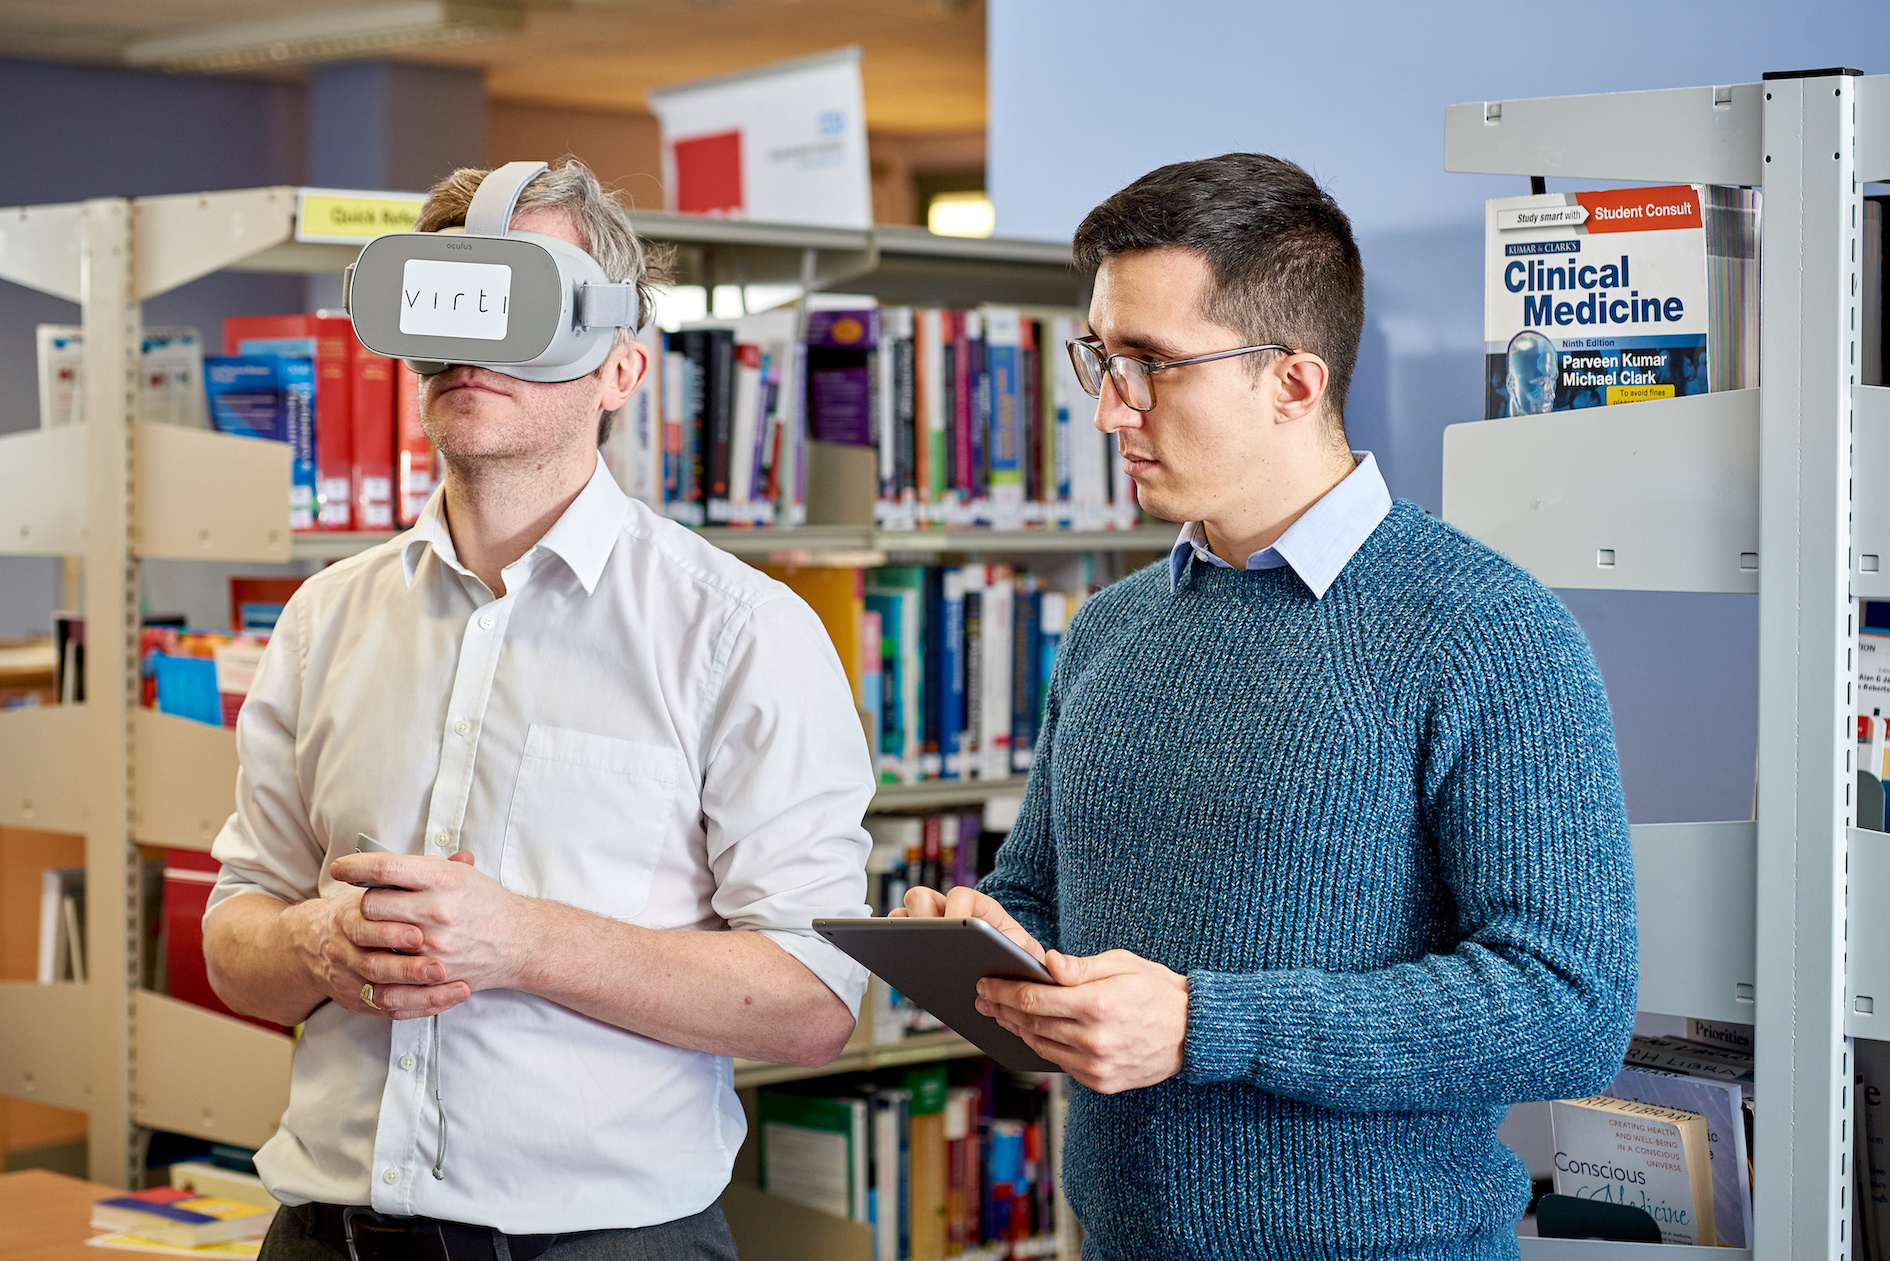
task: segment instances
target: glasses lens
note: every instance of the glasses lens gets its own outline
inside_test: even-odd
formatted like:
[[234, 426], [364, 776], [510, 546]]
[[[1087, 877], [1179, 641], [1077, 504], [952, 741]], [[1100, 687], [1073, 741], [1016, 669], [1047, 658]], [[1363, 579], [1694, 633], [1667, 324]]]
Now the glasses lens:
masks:
[[1081, 387], [1092, 397], [1100, 397], [1102, 374], [1102, 366], [1099, 354], [1095, 347], [1085, 342], [1072, 340], [1067, 345], [1076, 376]]
[[1119, 357], [1111, 360], [1109, 367], [1111, 376], [1121, 401], [1133, 410], [1144, 412], [1151, 410], [1154, 404], [1151, 377], [1146, 365], [1137, 359]]

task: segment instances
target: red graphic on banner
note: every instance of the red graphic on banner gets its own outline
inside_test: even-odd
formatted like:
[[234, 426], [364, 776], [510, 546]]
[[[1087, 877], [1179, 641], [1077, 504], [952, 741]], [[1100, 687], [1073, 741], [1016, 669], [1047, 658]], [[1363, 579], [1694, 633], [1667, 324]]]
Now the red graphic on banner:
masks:
[[684, 213], [719, 215], [740, 214], [744, 208], [741, 168], [741, 131], [732, 130], [675, 141], [672, 145], [676, 171], [675, 210]]
[[1698, 228], [1702, 225], [1697, 194], [1689, 184], [1613, 191], [1582, 192], [1575, 194], [1577, 202], [1590, 212], [1584, 227], [1591, 234], [1628, 231]]

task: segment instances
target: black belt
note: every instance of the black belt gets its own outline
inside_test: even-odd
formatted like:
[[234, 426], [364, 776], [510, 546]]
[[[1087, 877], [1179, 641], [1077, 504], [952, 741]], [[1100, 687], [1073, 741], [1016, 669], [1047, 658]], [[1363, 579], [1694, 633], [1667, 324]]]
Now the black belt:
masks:
[[533, 1261], [556, 1244], [608, 1232], [590, 1231], [510, 1236], [491, 1227], [428, 1218], [382, 1215], [366, 1207], [311, 1203], [292, 1209], [311, 1235], [350, 1257], [350, 1261], [506, 1261], [495, 1242], [503, 1240], [511, 1261]]

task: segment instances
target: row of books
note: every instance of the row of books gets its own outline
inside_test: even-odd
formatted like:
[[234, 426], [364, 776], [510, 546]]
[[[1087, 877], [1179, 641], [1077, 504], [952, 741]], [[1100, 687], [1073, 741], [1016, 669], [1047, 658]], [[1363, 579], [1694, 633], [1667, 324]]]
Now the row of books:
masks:
[[626, 491], [688, 525], [798, 526], [806, 523], [810, 443], [867, 452], [877, 524], [884, 529], [959, 526], [1108, 528], [1133, 526], [1138, 518], [1132, 484], [1091, 422], [1095, 404], [1077, 385], [1063, 343], [1084, 331], [1077, 316], [998, 307], [961, 310], [894, 306], [802, 312], [788, 306], [735, 319], [687, 322], [678, 332], [645, 335], [656, 370], [622, 412], [606, 456]]
[[1047, 589], [1043, 577], [1002, 563], [957, 566], [885, 566], [870, 570], [763, 566], [802, 596], [822, 619], [846, 669], [885, 783], [910, 783], [941, 779], [1004, 778], [1029, 771], [1050, 676], [1065, 627], [1080, 595]]
[[[420, 425], [417, 378], [401, 364], [361, 347], [346, 313], [322, 312], [225, 318], [221, 355], [206, 356], [198, 329], [182, 327], [145, 330], [138, 418], [284, 442], [292, 448], [290, 523], [296, 531], [388, 531], [414, 522], [439, 479], [438, 459]], [[50, 428], [83, 421], [83, 334], [76, 326], [42, 325], [37, 329], [41, 424]]]
[[1055, 1074], [1008, 1074], [986, 1060], [909, 1069], [895, 1078], [861, 1079], [849, 1084], [761, 1090], [757, 1100], [760, 1186], [763, 1190], [824, 1212], [873, 1226], [874, 1261], [938, 1261], [950, 1257], [980, 1257], [987, 1261], [1053, 1255], [1056, 1247], [1056, 1185], [1050, 1154], [1061, 1125], [1062, 1083]]
[[1510, 417], [1747, 388], [1758, 385], [1758, 243], [1761, 195], [1757, 189], [1692, 184], [1491, 199], [1486, 205], [1486, 418]]

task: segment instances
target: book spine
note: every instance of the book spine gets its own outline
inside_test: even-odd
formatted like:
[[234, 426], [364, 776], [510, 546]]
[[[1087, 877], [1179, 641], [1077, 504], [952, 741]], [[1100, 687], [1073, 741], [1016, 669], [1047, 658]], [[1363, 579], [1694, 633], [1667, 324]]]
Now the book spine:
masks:
[[938, 734], [943, 778], [960, 779], [965, 773], [963, 738], [967, 690], [966, 683], [965, 598], [963, 571], [951, 568], [942, 574], [942, 672], [940, 716]]
[[396, 496], [397, 524], [404, 528], [417, 522], [438, 481], [438, 457], [424, 430], [420, 403], [423, 380], [402, 362], [395, 361], [396, 424], [398, 456]]
[[1020, 529], [1025, 483], [1023, 434], [1020, 414], [1021, 324], [1019, 313], [1013, 308], [991, 308], [983, 313], [986, 385], [988, 488], [990, 519], [996, 528]]
[[974, 407], [972, 397], [976, 380], [972, 365], [971, 326], [974, 316], [967, 312], [953, 312], [952, 375], [953, 475], [955, 488], [962, 500], [969, 501], [975, 494], [974, 477], [975, 453], [973, 433]]
[[1037, 733], [1036, 680], [1041, 642], [1041, 611], [1042, 595], [1035, 588], [1034, 582], [1026, 575], [1020, 579], [1015, 601], [1013, 652], [1011, 768], [1014, 773], [1027, 773], [1032, 764]]
[[985, 778], [1005, 778], [1012, 772], [1010, 752], [1012, 717], [1011, 693], [1014, 589], [1009, 566], [994, 565], [989, 567], [982, 603], [982, 694], [980, 702], [981, 729], [979, 733], [980, 773]]
[[[959, 743], [962, 769], [965, 778], [982, 777], [983, 771], [984, 706], [986, 697], [984, 681], [987, 666], [985, 641], [987, 628], [984, 618], [985, 594], [982, 588], [982, 575], [978, 574], [967, 586], [964, 596], [965, 709], [962, 734]], [[971, 566], [968, 570], [981, 570], [983, 566]]]
[[732, 330], [708, 330], [710, 389], [704, 405], [704, 448], [700, 456], [705, 465], [698, 481], [703, 487], [702, 497], [708, 521], [727, 520], [730, 488], [735, 396], [735, 345]]
[[665, 505], [680, 502], [682, 479], [682, 435], [688, 404], [690, 363], [682, 348], [681, 334], [664, 334], [664, 371], [662, 375], [662, 500]]
[[358, 530], [391, 531], [396, 525], [394, 497], [396, 439], [395, 434], [394, 360], [357, 347], [352, 357], [353, 372], [352, 421], [352, 472], [354, 521]]

